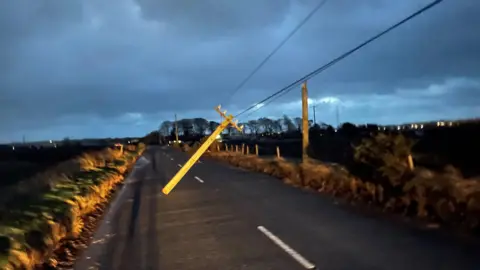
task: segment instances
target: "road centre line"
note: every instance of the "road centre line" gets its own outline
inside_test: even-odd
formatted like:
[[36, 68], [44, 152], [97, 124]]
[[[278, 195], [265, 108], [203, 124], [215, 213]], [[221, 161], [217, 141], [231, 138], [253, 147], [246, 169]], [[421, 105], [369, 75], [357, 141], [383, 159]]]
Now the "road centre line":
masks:
[[279, 238], [263, 226], [259, 226], [256, 228], [260, 231], [278, 246], [282, 249], [306, 269], [315, 269], [315, 265], [310, 262], [292, 248], [285, 243]]
[[197, 176], [194, 177], [194, 178], [201, 183], [204, 183], [204, 181], [200, 178]]

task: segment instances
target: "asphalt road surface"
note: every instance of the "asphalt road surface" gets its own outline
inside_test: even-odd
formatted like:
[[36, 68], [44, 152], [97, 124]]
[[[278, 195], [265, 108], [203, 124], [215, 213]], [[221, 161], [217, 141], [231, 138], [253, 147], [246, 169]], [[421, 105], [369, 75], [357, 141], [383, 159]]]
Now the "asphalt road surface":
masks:
[[74, 269], [149, 269], [172, 270], [256, 269], [260, 270], [277, 269], [323, 269], [327, 270], [342, 269], [389, 269], [423, 269], [480, 269], [479, 249], [475, 246], [442, 236], [436, 232], [416, 229], [385, 218], [361, 214], [343, 205], [335, 204], [331, 198], [285, 185], [275, 178], [234, 168], [220, 162], [206, 159], [195, 165], [174, 190], [167, 197], [161, 193], [162, 187], [188, 158], [186, 154], [167, 147], [150, 147], [145, 153], [112, 204], [90, 246], [77, 261]]

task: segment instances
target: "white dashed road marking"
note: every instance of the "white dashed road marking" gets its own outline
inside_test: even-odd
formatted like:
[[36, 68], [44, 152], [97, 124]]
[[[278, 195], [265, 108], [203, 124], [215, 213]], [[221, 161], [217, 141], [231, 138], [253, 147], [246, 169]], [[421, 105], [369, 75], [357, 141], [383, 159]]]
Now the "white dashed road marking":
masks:
[[257, 229], [259, 230], [272, 241], [278, 246], [282, 249], [293, 258], [306, 269], [315, 269], [315, 265], [310, 262], [297, 252], [268, 230], [264, 227], [262, 226], [258, 226]]
[[182, 167], [182, 165], [180, 164], [176, 164], [179, 166], [177, 167]]
[[175, 159], [171, 158], [169, 158], [173, 161]]
[[204, 181], [200, 178], [197, 176], [194, 177], [194, 178], [201, 183], [204, 183]]

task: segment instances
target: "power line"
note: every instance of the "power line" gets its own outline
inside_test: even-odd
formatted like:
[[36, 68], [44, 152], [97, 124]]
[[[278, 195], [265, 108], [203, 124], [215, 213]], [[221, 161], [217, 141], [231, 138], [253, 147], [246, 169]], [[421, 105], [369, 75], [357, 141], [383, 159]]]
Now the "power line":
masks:
[[266, 106], [257, 107], [262, 104], [263, 104], [267, 101], [272, 99], [283, 93], [286, 93], [294, 89], [294, 87], [308, 80], [329, 68], [330, 67], [372, 42], [391, 31], [412, 19], [430, 9], [442, 2], [444, 0], [436, 0], [431, 3], [425, 6], [404, 19], [389, 27], [385, 30], [376, 35], [364, 42], [343, 54], [317, 69], [285, 87], [253, 105], [249, 107], [235, 116], [236, 117], [240, 116], [253, 109], [257, 108], [257, 110]]
[[231, 99], [250, 79], [270, 60], [270, 59], [277, 51], [281, 49], [286, 42], [309, 20], [328, 0], [322, 0], [300, 23], [288, 34], [272, 52], [253, 70], [242, 82], [238, 85], [230, 96]]
[[245, 117], [249, 117], [250, 116], [257, 111], [271, 103], [285, 95], [289, 93], [289, 91], [285, 91], [274, 97], [270, 99], [264, 103], [259, 103], [259, 105], [252, 109]]

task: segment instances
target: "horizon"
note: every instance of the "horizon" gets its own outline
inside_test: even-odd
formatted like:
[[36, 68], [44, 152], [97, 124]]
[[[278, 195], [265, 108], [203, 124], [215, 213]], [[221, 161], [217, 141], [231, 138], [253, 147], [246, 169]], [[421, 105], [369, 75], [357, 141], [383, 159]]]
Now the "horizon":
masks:
[[[474, 122], [479, 121], [480, 123], [480, 118], [476, 117], [476, 118], [449, 119], [439, 119], [424, 121], [420, 121], [400, 123], [390, 124], [383, 125], [375, 123], [355, 123], [346, 121], [339, 124], [349, 123], [353, 124], [357, 126], [361, 126], [367, 124], [377, 125], [381, 127], [396, 126], [403, 126], [407, 125], [416, 124], [442, 122]], [[153, 129], [140, 136], [135, 136], [113, 137], [90, 137], [80, 138], [70, 137], [66, 136], [66, 137], [54, 139], [55, 138], [49, 139], [31, 140], [31, 141], [26, 138], [25, 143], [33, 143], [46, 142], [50, 140], [55, 141], [63, 141], [67, 137], [70, 141], [90, 140], [113, 139], [138, 138], [142, 138], [152, 132], [158, 131], [159, 127], [155, 128], [157, 129]], [[21, 144], [24, 142], [20, 141], [16, 141], [4, 142], [0, 141], [0, 145]], [[325, 123], [326, 122], [317, 121], [317, 124], [324, 123], [333, 127], [336, 125]], [[193, 119], [191, 118], [178, 118], [178, 120], [187, 119]], [[275, 119], [281, 119], [284, 117], [278, 117]], [[216, 121], [214, 120], [210, 120], [205, 118], [206, 120], [211, 121]], [[295, 117], [289, 117], [292, 119]], [[165, 121], [170, 121], [169, 119]], [[171, 121], [172, 123], [175, 121]]]

